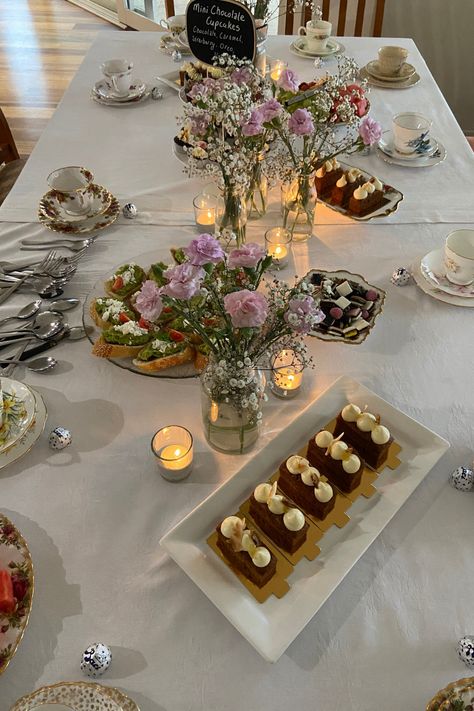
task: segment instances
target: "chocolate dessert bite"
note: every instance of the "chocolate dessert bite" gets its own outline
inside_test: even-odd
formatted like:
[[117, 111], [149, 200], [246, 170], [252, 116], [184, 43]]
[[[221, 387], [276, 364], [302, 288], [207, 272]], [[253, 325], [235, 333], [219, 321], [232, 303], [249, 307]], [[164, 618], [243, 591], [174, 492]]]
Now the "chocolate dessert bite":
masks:
[[322, 477], [318, 469], [311, 466], [307, 459], [298, 455], [292, 455], [280, 466], [278, 483], [279, 489], [307, 513], [323, 521], [334, 507], [336, 498], [333, 490], [326, 478]]
[[307, 456], [310, 463], [324, 473], [331, 483], [346, 493], [350, 493], [359, 486], [364, 468], [364, 459], [342, 440], [342, 435], [336, 438], [327, 430], [322, 430], [313, 438], [309, 442]]
[[306, 540], [307, 532], [309, 526], [305, 519], [304, 514], [281, 495], [276, 493], [277, 483], [272, 484], [266, 483], [258, 484], [249, 500], [249, 512], [254, 521], [269, 538], [279, 547], [291, 554], [297, 551]]
[[254, 532], [246, 527], [245, 520], [235, 516], [228, 516], [217, 527], [217, 545], [233, 569], [241, 573], [259, 588], [263, 587], [273, 576], [276, 571], [276, 558], [266, 547], [262, 545]]
[[344, 434], [344, 439], [351, 445], [357, 449], [371, 468], [376, 469], [383, 465], [387, 458], [389, 449], [393, 439], [388, 428], [380, 423], [380, 417], [360, 409], [357, 405], [350, 403], [344, 407], [337, 417], [335, 435]]

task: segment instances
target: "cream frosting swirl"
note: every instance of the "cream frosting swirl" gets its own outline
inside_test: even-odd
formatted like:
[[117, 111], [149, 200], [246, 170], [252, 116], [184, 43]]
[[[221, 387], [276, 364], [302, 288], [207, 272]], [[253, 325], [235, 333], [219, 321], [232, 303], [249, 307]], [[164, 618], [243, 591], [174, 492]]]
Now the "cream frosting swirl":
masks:
[[373, 194], [371, 193], [375, 192], [375, 187], [371, 182], [367, 182], [362, 185], [362, 188], [366, 190], [368, 194]]
[[371, 182], [376, 190], [382, 191], [383, 189], [383, 184], [376, 176], [372, 177], [370, 182]]
[[337, 187], [341, 188], [346, 186], [347, 184], [347, 180], [344, 174], [337, 180], [336, 185]]
[[291, 474], [297, 474], [302, 472], [310, 466], [309, 461], [305, 458], [299, 455], [292, 455], [286, 460], [286, 465]]
[[359, 200], [367, 199], [368, 193], [363, 186], [358, 186], [354, 191], [353, 195], [354, 199]]

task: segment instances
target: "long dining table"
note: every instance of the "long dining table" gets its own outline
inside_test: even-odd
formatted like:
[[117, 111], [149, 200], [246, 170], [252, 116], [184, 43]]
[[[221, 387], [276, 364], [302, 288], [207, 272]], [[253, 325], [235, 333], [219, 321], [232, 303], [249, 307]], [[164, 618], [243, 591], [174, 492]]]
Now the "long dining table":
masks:
[[[474, 632], [473, 495], [448, 486], [449, 471], [474, 458], [473, 327], [470, 309], [443, 303], [422, 292], [413, 282], [402, 288], [389, 283], [394, 268], [411, 267], [427, 252], [441, 246], [451, 230], [473, 225], [474, 158], [460, 128], [412, 39], [382, 40], [407, 47], [421, 82], [407, 90], [370, 88], [371, 114], [389, 131], [394, 113], [419, 110], [433, 120], [432, 133], [448, 151], [445, 161], [429, 169], [410, 169], [384, 163], [376, 153], [351, 156], [349, 161], [398, 188], [405, 197], [394, 215], [359, 224], [318, 204], [314, 236], [306, 244], [293, 244], [291, 265], [281, 272], [282, 279], [304, 274], [311, 268], [346, 269], [387, 290], [384, 310], [366, 341], [357, 347], [308, 339], [317, 367], [305, 373], [303, 393], [289, 402], [269, 398], [256, 451], [276, 437], [285, 437], [285, 426], [340, 375], [350, 376], [449, 441], [452, 446], [275, 665], [264, 660], [159, 546], [160, 538], [254, 455], [222, 455], [208, 448], [201, 428], [199, 381], [144, 377], [92, 356], [88, 340], [60, 344], [53, 352], [61, 363], [48, 376], [17, 369], [16, 375], [43, 394], [49, 413], [46, 434], [28, 455], [0, 472], [0, 510], [12, 520], [28, 541], [35, 569], [35, 594], [30, 622], [18, 652], [0, 681], [0, 707], [6, 711], [17, 698], [42, 685], [82, 678], [79, 666], [82, 651], [95, 640], [111, 645], [114, 659], [100, 683], [122, 688], [145, 711], [227, 711], [288, 708], [295, 705], [319, 710], [390, 711], [422, 709], [437, 689], [467, 672], [454, 651], [459, 637]], [[187, 177], [171, 148], [181, 104], [176, 91], [163, 85], [163, 99], [118, 109], [93, 103], [89, 95], [105, 58], [125, 57], [133, 61], [136, 75], [151, 84], [179, 66], [160, 51], [160, 34], [126, 32], [98, 35], [0, 212], [1, 260], [19, 257], [21, 239], [55, 237], [37, 222], [37, 203], [46, 190], [46, 175], [59, 166], [84, 165], [122, 202], [135, 202], [139, 214], [133, 221], [122, 218], [103, 232], [81, 261], [66, 294], [84, 300], [96, 283], [117, 266], [150, 251], [166, 261], [170, 246], [187, 244], [196, 234], [191, 202], [203, 183]], [[160, 477], [149, 448], [153, 432], [170, 422], [188, 427], [195, 439], [195, 466], [188, 481], [171, 484]], [[267, 55], [285, 61], [306, 80], [336, 68], [335, 58], [318, 68], [289, 51], [290, 37], [270, 37], [267, 43]], [[362, 66], [376, 56], [380, 38], [342, 38], [346, 53]], [[247, 240], [263, 242], [264, 230], [278, 221], [278, 189], [274, 189], [266, 218], [249, 224]], [[74, 441], [63, 453], [49, 450], [47, 434], [56, 425], [70, 429]], [[22, 293], [0, 307], [2, 318], [32, 299]], [[69, 322], [80, 324], [82, 314], [73, 311]]]

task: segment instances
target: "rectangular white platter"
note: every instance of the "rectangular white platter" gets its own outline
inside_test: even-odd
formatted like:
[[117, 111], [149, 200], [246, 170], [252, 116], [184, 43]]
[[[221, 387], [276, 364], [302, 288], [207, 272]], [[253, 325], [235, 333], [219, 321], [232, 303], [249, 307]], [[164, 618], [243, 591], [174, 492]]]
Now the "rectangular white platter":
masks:
[[[280, 433], [218, 489], [161, 539], [160, 544], [233, 625], [267, 661], [276, 662], [290, 644], [307, 624], [371, 544], [450, 446], [446, 440], [403, 413], [356, 381], [343, 375], [302, 411], [284, 431]], [[371, 499], [359, 498], [348, 511], [351, 520], [342, 530], [332, 527], [319, 542], [321, 553], [314, 561], [301, 560], [288, 579], [290, 590], [281, 600], [272, 596], [263, 604], [258, 603], [206, 543], [206, 539], [222, 518], [235, 512], [257, 484], [271, 476], [286, 457], [295, 452], [314, 434], [334, 417], [349, 402], [353, 402], [380, 416], [402, 448], [399, 457], [403, 463], [395, 470], [385, 469], [375, 483], [377, 491]]]

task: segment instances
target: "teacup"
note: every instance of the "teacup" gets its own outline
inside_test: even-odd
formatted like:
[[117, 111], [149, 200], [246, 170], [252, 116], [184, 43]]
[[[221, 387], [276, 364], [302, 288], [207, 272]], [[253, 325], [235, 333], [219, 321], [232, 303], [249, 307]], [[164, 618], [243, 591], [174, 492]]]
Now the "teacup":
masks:
[[306, 27], [301, 26], [298, 30], [298, 35], [306, 35], [306, 40], [308, 51], [320, 51], [326, 49], [327, 43], [331, 35], [332, 27], [332, 23], [322, 20], [318, 20], [314, 22], [310, 20], [306, 23]]
[[170, 32], [174, 35], [178, 35], [186, 29], [186, 15], [181, 14], [179, 15], [170, 16], [166, 19], [161, 19], [160, 24], [162, 27]]
[[417, 149], [421, 150], [424, 142], [426, 142], [432, 123], [432, 121], [415, 112], [408, 112], [398, 114], [392, 118], [392, 127], [395, 147], [398, 152], [409, 155], [415, 153]]
[[453, 283], [459, 285], [471, 285], [474, 281], [474, 229], [459, 229], [450, 233], [446, 239], [444, 264], [446, 269], [446, 277]]
[[118, 96], [126, 96], [129, 92], [132, 81], [131, 75], [133, 67], [133, 63], [127, 60], [121, 59], [112, 59], [106, 61], [101, 65], [101, 69], [104, 75], [108, 80], [107, 84], [112, 91], [114, 93]]
[[387, 76], [395, 76], [399, 74], [403, 65], [406, 61], [409, 52], [404, 48], [396, 46], [383, 46], [378, 51], [379, 62], [378, 60], [380, 74]]
[[89, 188], [93, 181], [93, 174], [88, 170], [82, 167], [74, 166], [68, 166], [54, 171], [48, 176], [47, 181], [48, 185], [57, 195], [59, 201], [64, 210], [72, 215], [81, 215], [86, 214], [89, 210], [91, 197]]

